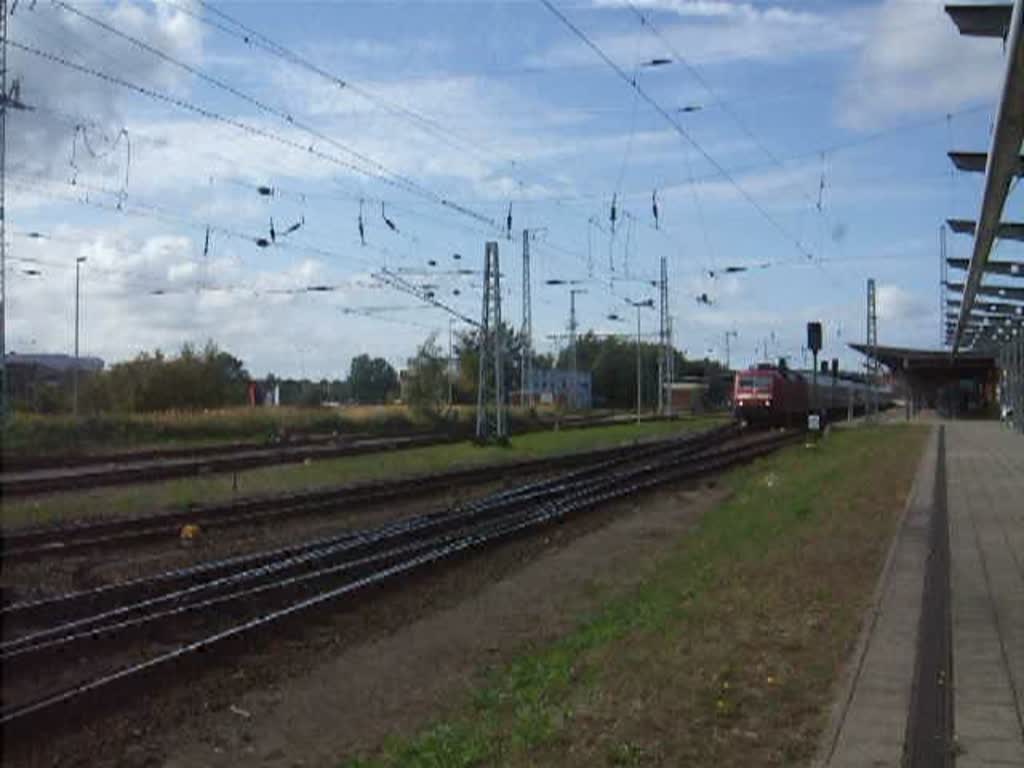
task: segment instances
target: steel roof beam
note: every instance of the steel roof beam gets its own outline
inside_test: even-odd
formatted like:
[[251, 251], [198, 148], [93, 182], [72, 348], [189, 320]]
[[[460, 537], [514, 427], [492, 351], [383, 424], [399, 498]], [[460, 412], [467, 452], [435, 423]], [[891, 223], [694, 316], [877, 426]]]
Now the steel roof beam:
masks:
[[[995, 237], [1002, 239], [1024, 241], [1024, 223], [1018, 223], [1014, 222], [1004, 223], [1000, 222], [995, 226]], [[976, 222], [971, 220], [961, 219], [948, 219], [947, 223], [953, 232], [959, 234], [967, 234], [972, 235], [976, 233]]]
[[[1015, 301], [1024, 301], [1024, 288], [1007, 286], [981, 286], [976, 289], [976, 295], [981, 296], [986, 296], [1003, 298]], [[958, 292], [965, 291], [965, 285], [960, 283], [947, 283], [946, 285], [950, 290]], [[973, 307], [973, 301], [969, 307], [965, 296], [962, 303], [961, 312], [964, 317]]]
[[[1001, 302], [982, 302], [977, 304], [974, 310], [1004, 315], [1024, 316], [1024, 305]], [[959, 299], [946, 299], [947, 306], [956, 308], [960, 307], [961, 303]]]
[[956, 25], [961, 34], [968, 36], [992, 37], [1005, 39], [1011, 20], [1011, 5], [1004, 3], [998, 4], [972, 5], [948, 5], [944, 8]]
[[[966, 172], [971, 172], [984, 173], [987, 168], [987, 163], [988, 155], [984, 152], [949, 151], [948, 156], [958, 170]], [[1014, 172], [1014, 176], [1024, 176], [1024, 155], [1017, 157], [1017, 163]]]
[[[989, 261], [986, 265], [985, 272], [991, 274], [997, 274], [1012, 277], [1024, 277], [1024, 262], [1000, 261]], [[956, 269], [967, 270], [969, 266], [969, 260], [965, 258], [953, 258], [951, 257], [946, 260], [948, 266]]]
[[[975, 298], [995, 239], [1013, 175], [1018, 165], [1024, 131], [1024, 0], [1014, 0], [1009, 22], [1002, 37], [1006, 40], [1006, 67], [1001, 96], [989, 150], [984, 189], [961, 311], [961, 319], [966, 320]], [[986, 6], [948, 6], [947, 11], [964, 34], [988, 34], [999, 31], [1001, 15], [1007, 10], [994, 10]], [[955, 355], [962, 335], [962, 328], [958, 328], [952, 346]]]

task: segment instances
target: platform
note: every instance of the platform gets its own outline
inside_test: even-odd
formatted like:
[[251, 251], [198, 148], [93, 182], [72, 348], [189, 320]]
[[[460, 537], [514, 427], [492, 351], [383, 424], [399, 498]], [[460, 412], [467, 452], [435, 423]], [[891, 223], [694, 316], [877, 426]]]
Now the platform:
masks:
[[[936, 743], [949, 742], [948, 759], [943, 764], [966, 768], [1024, 766], [1024, 437], [994, 422], [935, 422], [933, 430], [855, 652], [836, 697], [816, 765], [842, 768], [914, 765], [911, 744], [914, 733], [936, 733]], [[949, 664], [938, 669], [939, 685], [927, 685], [936, 656], [936, 636], [943, 633], [950, 649]], [[929, 563], [936, 576], [925, 589]], [[946, 688], [947, 667], [951, 671], [952, 687]], [[944, 428], [944, 447], [939, 440], [939, 427]], [[948, 560], [941, 554], [948, 541]], [[935, 614], [936, 595], [942, 604]]]
[[950, 529], [954, 704], [953, 718], [958, 754], [956, 765], [965, 768], [977, 766], [1024, 766], [1024, 437], [992, 423], [947, 423], [947, 492]]

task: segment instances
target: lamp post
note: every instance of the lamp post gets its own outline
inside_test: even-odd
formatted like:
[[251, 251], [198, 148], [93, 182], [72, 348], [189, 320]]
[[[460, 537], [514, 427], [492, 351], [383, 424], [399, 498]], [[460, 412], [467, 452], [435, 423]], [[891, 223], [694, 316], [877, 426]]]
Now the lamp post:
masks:
[[80, 300], [80, 275], [81, 265], [86, 261], [86, 257], [77, 257], [75, 268], [75, 310], [74, 333], [74, 357], [73, 380], [73, 414], [76, 418], [78, 414], [79, 386], [79, 334], [80, 322], [79, 318]]
[[641, 336], [641, 308], [653, 308], [654, 304], [653, 299], [649, 298], [648, 299], [637, 301], [628, 300], [629, 304], [637, 309], [636, 364], [637, 391], [636, 398], [636, 416], [637, 424], [641, 423], [642, 395]]
[[727, 371], [731, 369], [730, 353], [730, 338], [737, 338], [739, 333], [735, 330], [725, 331], [725, 343], [726, 365], [726, 369]]
[[[576, 321], [575, 300], [577, 295], [587, 293], [586, 289], [570, 287], [570, 307], [569, 330], [570, 356], [570, 391], [569, 398], [574, 409], [577, 403], [577, 380], [578, 368], [576, 335], [577, 325]], [[580, 280], [570, 280], [554, 278], [545, 281], [546, 285], [557, 286], [565, 285], [574, 286], [584, 282]]]

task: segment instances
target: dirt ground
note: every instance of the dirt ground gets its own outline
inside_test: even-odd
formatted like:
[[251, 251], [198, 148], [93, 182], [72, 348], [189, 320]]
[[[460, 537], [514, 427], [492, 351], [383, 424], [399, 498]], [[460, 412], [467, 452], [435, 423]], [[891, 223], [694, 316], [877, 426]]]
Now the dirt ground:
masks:
[[334, 766], [346, 757], [374, 748], [391, 732], [419, 727], [461, 702], [489, 671], [531, 646], [561, 634], [596, 601], [636, 583], [646, 573], [646, 565], [724, 495], [707, 484], [699, 489], [676, 489], [616, 503], [537, 535], [514, 541], [366, 599], [303, 627], [274, 637], [192, 678], [174, 681], [138, 705], [5, 755], [5, 764], [60, 766]]
[[470, 590], [463, 601], [423, 617], [392, 634], [354, 647], [290, 680], [245, 694], [230, 709], [210, 714], [199, 731], [163, 763], [168, 768], [254, 764], [273, 766], [329, 766], [380, 743], [390, 732], [414, 730], [461, 701], [486, 672], [529, 645], [554, 638], [568, 629], [596, 598], [631, 586], [645, 574], [645, 565], [722, 496], [719, 492], [676, 490], [620, 505], [619, 518], [568, 543], [549, 537], [535, 559], [478, 590]]

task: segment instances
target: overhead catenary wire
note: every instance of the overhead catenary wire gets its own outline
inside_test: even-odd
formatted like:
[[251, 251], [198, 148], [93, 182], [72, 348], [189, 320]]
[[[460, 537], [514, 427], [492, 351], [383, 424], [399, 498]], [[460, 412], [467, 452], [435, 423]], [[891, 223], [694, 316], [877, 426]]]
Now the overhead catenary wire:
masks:
[[637, 81], [624, 70], [598, 45], [553, 4], [550, 0], [538, 0], [575, 35], [607, 64], [619, 77], [664, 118], [678, 135], [695, 148], [742, 197], [782, 236], [792, 244], [802, 256], [813, 259], [813, 254], [755, 198], [741, 185], [725, 166], [724, 166], [701, 144], [656, 100], [647, 93]]
[[[222, 114], [216, 111], [175, 96], [130, 81], [87, 65], [74, 62], [58, 54], [13, 40], [7, 40], [10, 46], [36, 57], [102, 80], [153, 99], [160, 101], [234, 128], [246, 133], [316, 157], [348, 170], [428, 199], [450, 209], [488, 224], [497, 230], [497, 224], [490, 218], [465, 206], [443, 197], [412, 180], [388, 170], [385, 166], [350, 149], [344, 150], [353, 156], [378, 168], [376, 172], [323, 151], [311, 143], [307, 145], [268, 130]], [[329, 142], [334, 146], [345, 146], [334, 142]]]
[[[635, 95], [634, 102], [636, 99], [636, 93]], [[624, 208], [624, 216], [626, 212]], [[399, 220], [400, 222], [400, 217]], [[390, 204], [389, 205], [390, 207]]]
[[[420, 113], [401, 106], [397, 106], [353, 84], [351, 80], [340, 77], [327, 71], [300, 55], [260, 33], [208, 2], [201, 2], [202, 6], [220, 19], [237, 28], [233, 29], [219, 22], [213, 26], [242, 40], [247, 44], [256, 46], [295, 65], [303, 68], [343, 88], [351, 90], [368, 99], [386, 106], [393, 113], [409, 118], [422, 125], [424, 122], [433, 128], [441, 130], [443, 136], [450, 134], [450, 130], [425, 117]], [[174, 5], [200, 21], [208, 21], [208, 17], [202, 16], [179, 4]], [[450, 201], [444, 201], [443, 204], [465, 213], [462, 207]], [[511, 227], [509, 224], [506, 228], [506, 238], [510, 235]], [[491, 221], [484, 219], [484, 223], [492, 225]], [[519, 185], [521, 189], [524, 183], [520, 180]], [[476, 216], [472, 211], [467, 215]]]
[[[220, 233], [229, 235], [227, 236], [240, 237], [246, 239], [253, 240], [252, 236], [245, 233], [237, 232], [238, 231], [232, 232], [228, 231], [228, 228], [220, 228]], [[208, 223], [201, 228], [203, 228], [205, 240], [204, 241], [204, 251], [208, 251], [208, 242], [209, 234], [212, 228]], [[79, 69], [80, 71], [84, 71], [90, 69], [84, 65], [79, 65], [74, 62], [66, 61], [58, 61], [56, 62], [66, 65], [70, 65], [74, 69]], [[454, 204], [450, 201], [442, 200], [442, 204], [447, 206], [452, 207], [459, 211], [465, 210], [460, 206], [458, 204]], [[89, 74], [93, 74], [96, 76], [103, 77], [107, 75], [107, 73], [103, 73], [98, 70], [88, 72]], [[98, 205], [96, 201], [88, 201], [87, 199], [86, 204], [91, 204], [97, 207], [109, 208], [99, 203]], [[272, 233], [270, 240], [273, 244], [277, 245], [279, 237], [275, 237]], [[118, 200], [118, 207], [120, 207], [122, 201], [123, 195], [123, 189], [122, 194]], [[152, 92], [146, 92], [151, 89], [147, 89], [139, 92], [145, 93], [147, 95], [152, 95]], [[199, 227], [198, 223], [192, 222], [187, 222], [192, 226]], [[128, 212], [136, 215], [141, 213], [141, 211], [128, 211]], [[319, 248], [319, 255], [329, 255]], [[135, 85], [124, 81], [126, 87], [131, 87]], [[46, 58], [46, 52], [39, 51], [37, 55], [41, 54]], [[255, 238], [256, 243], [261, 243], [262, 238]], [[492, 224], [489, 219], [481, 219], [489, 224]], [[61, 6], [64, 7], [71, 7], [66, 3], [62, 3]], [[107, 190], [103, 191], [107, 194], [115, 194]], [[195, 70], [195, 68], [191, 68], [194, 75], [198, 70]], [[211, 115], [204, 115], [212, 117], [217, 120], [217, 116]], [[315, 249], [309, 248], [303, 249], [311, 251]], [[74, 200], [73, 202], [82, 202], [84, 201], [78, 200]], [[160, 218], [167, 219], [166, 214]], [[38, 194], [39, 190], [32, 190]], [[72, 202], [70, 199], [66, 199], [67, 202]], [[306, 151], [311, 151], [308, 147]], [[64, 57], [56, 57], [59, 59]], [[162, 94], [160, 95], [166, 96], [166, 94]], [[116, 84], [122, 84], [121, 82]], [[146, 88], [143, 85], [142, 88]], [[392, 229], [396, 229], [393, 226]], [[150, 46], [151, 50], [153, 48]], [[276, 233], [279, 235], [281, 233]]]

